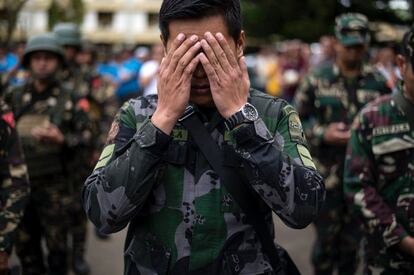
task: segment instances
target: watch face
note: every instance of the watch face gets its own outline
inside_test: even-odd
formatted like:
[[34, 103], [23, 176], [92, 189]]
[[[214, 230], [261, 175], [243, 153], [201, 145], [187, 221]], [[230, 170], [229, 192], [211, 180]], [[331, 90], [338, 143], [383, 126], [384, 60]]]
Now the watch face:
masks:
[[242, 108], [242, 113], [245, 118], [250, 121], [254, 121], [258, 119], [258, 113], [255, 107], [252, 105], [248, 103]]

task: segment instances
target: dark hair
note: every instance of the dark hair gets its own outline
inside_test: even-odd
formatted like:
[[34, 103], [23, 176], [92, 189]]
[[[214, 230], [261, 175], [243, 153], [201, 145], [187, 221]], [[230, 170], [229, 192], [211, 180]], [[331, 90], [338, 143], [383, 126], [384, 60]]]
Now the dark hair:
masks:
[[410, 29], [410, 31], [406, 32], [404, 35], [401, 45], [401, 54], [405, 57], [409, 59], [412, 59], [414, 56], [414, 29]]
[[174, 20], [193, 19], [199, 19], [216, 15], [222, 15], [226, 20], [228, 32], [237, 43], [242, 29], [242, 26], [240, 0], [164, 0], [160, 9], [159, 18], [159, 25], [161, 33], [165, 40], [168, 40], [169, 36], [169, 23]]

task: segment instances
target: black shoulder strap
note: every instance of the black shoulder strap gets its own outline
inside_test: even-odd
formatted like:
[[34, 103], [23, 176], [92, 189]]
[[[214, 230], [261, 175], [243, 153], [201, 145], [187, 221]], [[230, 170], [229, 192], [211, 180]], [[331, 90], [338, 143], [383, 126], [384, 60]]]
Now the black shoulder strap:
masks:
[[[264, 251], [268, 257], [272, 266], [276, 274], [281, 275], [286, 274], [283, 267], [276, 247], [273, 239], [265, 222], [264, 216], [260, 209], [256, 199], [243, 179], [236, 170], [223, 166], [223, 157], [222, 152], [200, 120], [195, 114], [191, 106], [186, 109], [185, 115], [179, 121], [190, 133], [194, 141], [209, 163], [212, 168], [219, 174], [222, 183], [231, 194], [247, 217], [248, 222], [252, 225], [260, 240]], [[297, 273], [288, 273], [293, 275], [300, 274], [296, 269]]]
[[414, 105], [407, 100], [403, 95], [403, 93], [402, 91], [398, 91], [398, 92], [393, 94], [393, 99], [397, 105], [399, 107], [400, 107], [406, 116], [407, 118], [411, 129], [414, 130]]

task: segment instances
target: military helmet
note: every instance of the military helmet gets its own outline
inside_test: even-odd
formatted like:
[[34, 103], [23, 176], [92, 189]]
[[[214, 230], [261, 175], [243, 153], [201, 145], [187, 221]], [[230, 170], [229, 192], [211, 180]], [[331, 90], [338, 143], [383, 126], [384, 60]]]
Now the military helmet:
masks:
[[76, 24], [72, 23], [59, 23], [53, 27], [53, 33], [57, 36], [59, 43], [63, 46], [71, 46], [78, 47], [80, 48], [82, 44], [81, 37], [81, 33], [78, 26]]
[[338, 16], [335, 21], [336, 23], [335, 30], [335, 34], [340, 43], [346, 46], [361, 45], [368, 44], [370, 41], [370, 37], [367, 17], [365, 15], [357, 13], [346, 13]]
[[25, 49], [23, 57], [23, 65], [26, 69], [29, 64], [29, 60], [32, 53], [40, 51], [44, 51], [53, 53], [57, 55], [63, 66], [65, 63], [65, 57], [64, 52], [56, 37], [53, 33], [47, 33], [39, 35], [33, 36], [28, 42]]

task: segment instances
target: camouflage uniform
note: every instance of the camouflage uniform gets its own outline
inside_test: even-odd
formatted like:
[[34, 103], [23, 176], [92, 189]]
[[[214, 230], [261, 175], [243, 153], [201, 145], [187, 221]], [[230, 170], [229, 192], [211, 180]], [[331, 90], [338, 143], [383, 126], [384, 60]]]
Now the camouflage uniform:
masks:
[[[414, 105], [403, 95], [404, 85], [399, 85], [396, 94], [385, 96], [367, 105], [358, 115], [353, 124], [351, 141], [349, 141], [345, 165], [344, 188], [346, 195], [356, 212], [363, 219], [366, 239], [364, 252], [365, 256], [365, 274], [394, 274], [409, 275], [414, 274], [414, 257], [400, 250], [397, 246], [406, 236], [414, 237]], [[414, 51], [414, 29], [405, 35], [403, 42], [403, 52], [406, 58], [406, 65], [407, 71], [413, 61]], [[411, 89], [407, 84], [406, 89]], [[403, 76], [407, 76], [403, 70]]]
[[86, 246], [87, 218], [81, 204], [81, 192], [84, 182], [93, 169], [93, 164], [99, 156], [99, 151], [105, 144], [105, 137], [110, 127], [111, 121], [116, 113], [114, 106], [119, 106], [115, 103], [111, 104], [111, 93], [113, 96], [113, 89], [109, 83], [95, 72], [93, 68], [84, 66], [79, 72], [83, 79], [79, 84], [77, 92], [77, 96], [83, 100], [88, 102], [88, 114], [91, 121], [90, 128], [94, 142], [83, 148], [77, 148], [76, 155], [71, 164], [78, 173], [72, 174], [70, 178], [73, 186], [73, 199], [70, 210], [72, 212], [70, 221], [73, 240], [73, 254], [79, 256], [84, 255]]
[[[125, 274], [189, 274], [244, 274], [274, 274], [266, 257], [262, 252], [259, 240], [251, 225], [246, 223], [245, 216], [231, 196], [220, 182], [220, 178], [197, 148], [191, 136], [180, 123], [176, 124], [170, 137], [152, 125], [150, 118], [157, 107], [157, 95], [130, 100], [122, 107], [111, 128], [107, 144], [93, 173], [86, 182], [83, 191], [84, 208], [92, 221], [103, 233], [111, 233], [121, 230], [130, 223], [125, 246]], [[260, 198], [269, 228], [274, 236], [271, 209], [275, 212], [291, 227], [304, 228], [316, 217], [324, 197], [324, 186], [308, 152], [299, 118], [295, 110], [283, 100], [274, 98], [252, 90], [249, 100], [258, 110], [260, 117], [254, 124], [244, 124], [231, 131], [225, 131], [222, 118], [215, 109], [196, 111], [210, 132], [213, 139], [226, 151], [224, 165], [234, 166], [243, 163], [245, 176]]]
[[312, 155], [318, 169], [324, 178], [327, 191], [327, 197], [321, 214], [315, 222], [317, 233], [317, 239], [313, 252], [312, 260], [317, 274], [330, 274], [336, 264], [346, 274], [351, 274], [355, 271], [357, 264], [355, 258], [359, 247], [358, 226], [351, 220], [343, 196], [342, 183], [344, 162], [346, 146], [337, 146], [325, 144], [323, 138], [327, 126], [334, 122], [341, 122], [350, 125], [357, 112], [367, 103], [383, 94], [392, 92], [386, 85], [386, 80], [371, 67], [365, 66], [357, 79], [349, 80], [342, 76], [337, 65], [333, 64], [318, 69], [311, 73], [305, 80], [298, 92], [296, 100], [299, 114], [303, 121], [305, 133], [310, 143]]
[[[46, 90], [41, 93], [37, 93], [31, 81], [25, 85], [14, 88], [10, 91], [8, 99], [17, 118], [17, 127], [21, 136], [30, 176], [32, 191], [29, 204], [24, 217], [18, 241], [17, 252], [23, 266], [24, 274], [43, 274], [45, 271], [40, 240], [44, 236], [49, 253], [48, 258], [48, 263], [51, 274], [65, 274], [67, 269], [66, 260], [67, 225], [66, 220], [68, 207], [70, 200], [68, 196], [72, 191], [66, 179], [71, 171], [67, 171], [67, 160], [72, 157], [73, 148], [89, 143], [91, 135], [87, 128], [89, 121], [80, 104], [76, 104], [74, 94], [65, 89], [57, 80], [50, 83]], [[31, 133], [34, 126], [46, 126], [50, 123], [56, 125], [65, 136], [65, 141], [64, 145], [41, 144], [35, 141]]]
[[[307, 76], [298, 91], [295, 101], [300, 116], [303, 121], [304, 130], [310, 144], [311, 153], [315, 160], [316, 166], [324, 178], [327, 192], [327, 196], [319, 217], [315, 222], [317, 233], [317, 239], [313, 247], [312, 260], [315, 274], [332, 274], [337, 267], [339, 274], [354, 274], [358, 264], [358, 252], [360, 244], [360, 223], [351, 217], [343, 195], [343, 168], [346, 150], [346, 145], [331, 145], [324, 142], [324, 135], [329, 124], [342, 122], [347, 126], [351, 125], [356, 114], [367, 102], [392, 91], [386, 86], [386, 81], [382, 75], [370, 66], [362, 66], [360, 73], [356, 78], [347, 78], [342, 75], [336, 62], [316, 69]], [[365, 16], [358, 14], [343, 14], [336, 18], [336, 36], [339, 42], [346, 47], [356, 45], [367, 46], [369, 39], [367, 32], [368, 21]]]
[[[82, 208], [80, 199], [81, 195], [81, 189], [84, 181], [93, 169], [92, 162], [92, 158], [96, 144], [87, 144], [87, 146], [75, 148], [74, 157], [69, 164], [70, 169], [78, 172], [69, 175], [67, 179], [69, 184], [72, 185], [73, 191], [69, 211], [70, 213], [68, 217], [69, 232], [72, 238], [72, 256], [73, 268], [76, 274], [88, 274], [89, 270], [78, 272], [74, 262], [80, 260], [84, 262], [84, 256], [86, 248], [87, 222], [87, 218]], [[67, 60], [67, 65], [61, 74], [61, 78], [68, 90], [76, 92], [76, 96], [89, 114], [91, 114], [91, 107], [94, 106], [91, 96], [91, 80], [90, 78], [91, 72], [82, 71], [80, 65], [74, 60]], [[81, 34], [79, 28], [75, 23], [59, 23], [53, 28], [53, 32], [62, 46], [66, 46], [73, 47], [78, 52], [82, 47]], [[89, 125], [94, 140], [97, 140], [99, 136], [98, 121], [94, 120]]]
[[0, 251], [4, 251], [11, 254], [13, 242], [18, 224], [23, 216], [24, 209], [28, 200], [29, 192], [29, 186], [28, 182], [27, 169], [23, 156], [23, 152], [17, 135], [13, 113], [0, 97]]
[[[366, 230], [367, 243], [365, 247], [365, 255], [369, 269], [378, 267], [383, 270], [382, 274], [414, 274], [414, 259], [392, 247], [400, 242], [407, 235], [414, 236], [414, 132], [409, 123], [405, 114], [390, 96], [384, 96], [364, 108], [358, 116], [353, 126], [351, 139], [349, 146], [345, 165], [346, 169], [344, 181], [346, 195], [363, 218]], [[410, 106], [414, 113], [414, 106]]]

